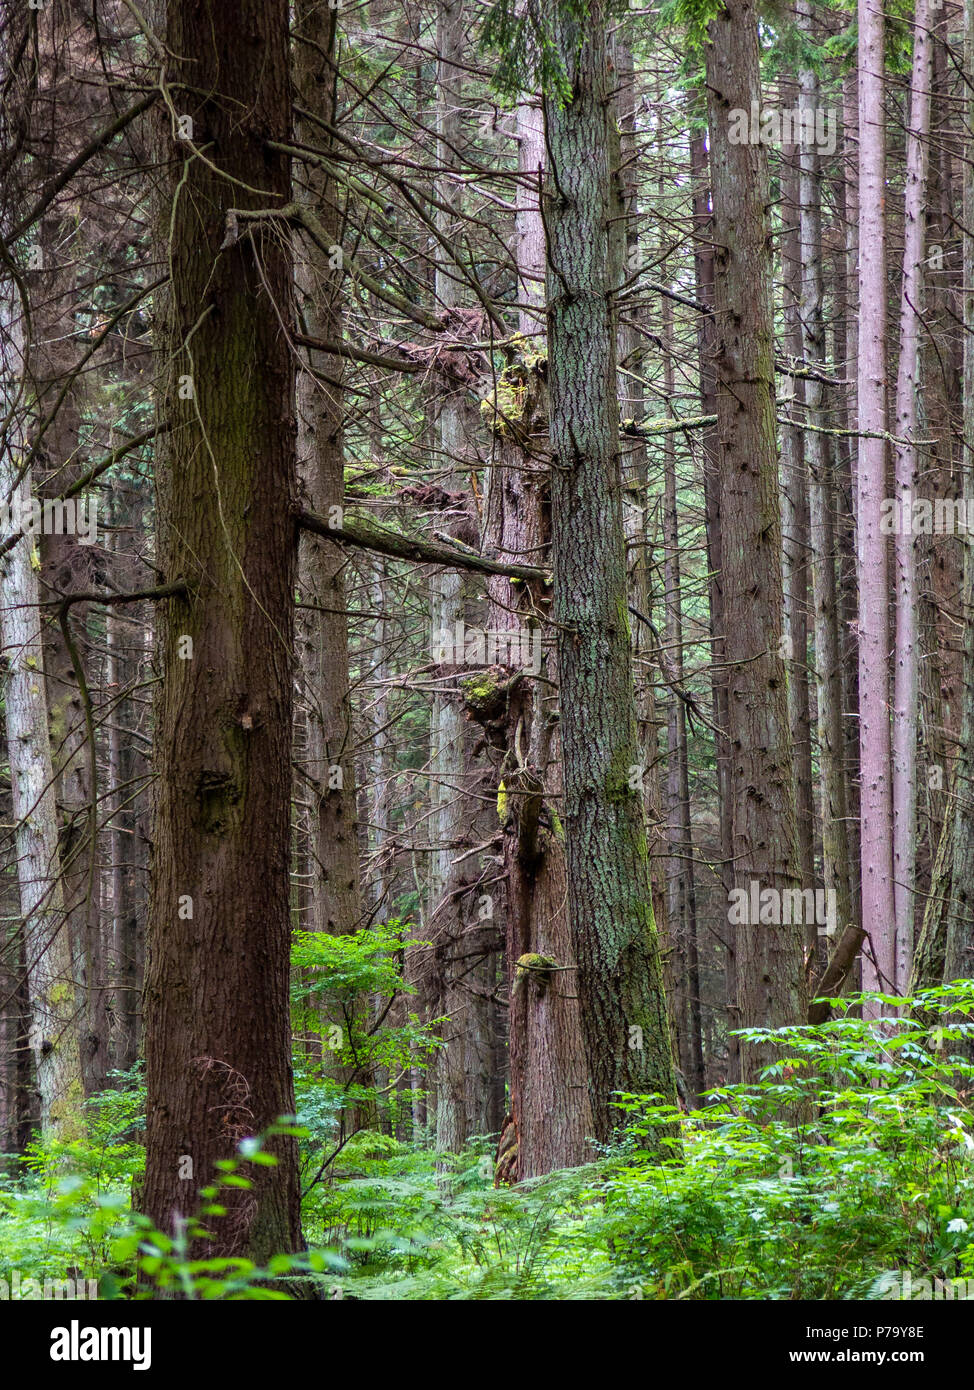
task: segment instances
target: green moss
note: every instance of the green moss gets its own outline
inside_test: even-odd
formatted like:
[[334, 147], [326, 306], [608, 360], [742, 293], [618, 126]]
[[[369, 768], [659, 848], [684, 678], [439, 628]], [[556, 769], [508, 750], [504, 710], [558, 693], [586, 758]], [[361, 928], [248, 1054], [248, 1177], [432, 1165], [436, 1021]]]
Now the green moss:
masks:
[[515, 965], [515, 977], [514, 986], [515, 992], [524, 986], [526, 981], [531, 980], [542, 995], [551, 981], [553, 972], [560, 968], [558, 961], [539, 953], [526, 953], [519, 957]]
[[488, 698], [497, 688], [497, 683], [492, 681], [485, 674], [480, 676], [467, 678], [460, 682], [467, 699], [476, 700]]
[[83, 1139], [84, 1129], [82, 1118], [84, 1095], [80, 1077], [74, 1077], [60, 1096], [51, 1103], [50, 1114], [51, 1125], [60, 1141], [65, 1142]]
[[67, 731], [66, 720], [66, 712], [70, 702], [69, 697], [65, 699], [53, 702], [49, 708], [49, 733], [52, 749], [57, 759]]
[[511, 379], [508, 369], [498, 380], [496, 389], [492, 395], [481, 400], [480, 410], [485, 426], [497, 435], [502, 436], [509, 432], [512, 425], [520, 423], [523, 417], [526, 394], [525, 382], [518, 378]]
[[494, 679], [485, 673], [464, 679], [459, 683], [463, 693], [464, 702], [473, 718], [482, 723], [497, 717], [504, 709], [510, 682]]

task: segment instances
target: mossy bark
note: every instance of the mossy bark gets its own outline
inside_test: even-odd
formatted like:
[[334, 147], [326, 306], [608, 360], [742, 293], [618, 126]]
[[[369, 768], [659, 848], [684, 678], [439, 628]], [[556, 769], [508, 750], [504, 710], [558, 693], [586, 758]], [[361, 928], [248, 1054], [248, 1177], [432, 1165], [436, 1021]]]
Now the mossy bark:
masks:
[[[73, 1138], [80, 1124], [82, 1093], [74, 967], [63, 899], [55, 789], [42, 658], [38, 584], [33, 538], [25, 534], [3, 560], [3, 602], [0, 606], [0, 640], [9, 656], [2, 691], [11, 792], [29, 1010], [28, 1042], [33, 1061], [42, 1133], [63, 1138]], [[0, 488], [18, 509], [30, 499], [30, 469], [17, 481], [27, 443], [23, 385], [25, 370], [24, 317], [10, 281], [0, 284], [0, 367], [4, 384], [2, 406], [8, 420], [4, 445], [0, 453]]]
[[[475, 713], [497, 751], [499, 784], [496, 810], [504, 832], [503, 849], [507, 881], [506, 936], [509, 988], [510, 1129], [517, 1133], [517, 1151], [508, 1148], [506, 1130], [498, 1154], [498, 1177], [505, 1181], [524, 1179], [585, 1162], [592, 1156], [587, 1141], [592, 1131], [573, 939], [566, 899], [565, 836], [558, 813], [563, 797], [557, 659], [546, 622], [551, 602], [550, 587], [538, 582], [516, 582], [497, 576], [488, 581], [490, 630], [542, 625], [540, 678], [521, 670], [493, 687], [493, 699], [481, 690]], [[550, 469], [547, 454], [548, 404], [545, 380], [547, 362], [541, 358], [533, 370], [510, 367], [524, 383], [519, 418], [496, 428], [498, 458], [487, 489], [486, 543], [497, 557], [547, 561], [551, 544]], [[560, 969], [533, 975], [526, 972], [525, 962], [558, 961]], [[526, 236], [520, 246], [536, 243]], [[532, 267], [520, 265], [524, 277]]]
[[616, 389], [615, 326], [611, 294], [609, 93], [604, 10], [597, 2], [582, 21], [551, 5], [548, 19], [572, 94], [565, 103], [548, 93], [543, 105], [550, 162], [546, 180], [547, 270], [554, 573], [564, 767], [567, 894], [588, 1065], [594, 1136], [605, 1141], [619, 1125], [612, 1092], [660, 1093], [672, 1101], [675, 1090], [642, 803], [634, 770], [640, 765], [631, 663]]

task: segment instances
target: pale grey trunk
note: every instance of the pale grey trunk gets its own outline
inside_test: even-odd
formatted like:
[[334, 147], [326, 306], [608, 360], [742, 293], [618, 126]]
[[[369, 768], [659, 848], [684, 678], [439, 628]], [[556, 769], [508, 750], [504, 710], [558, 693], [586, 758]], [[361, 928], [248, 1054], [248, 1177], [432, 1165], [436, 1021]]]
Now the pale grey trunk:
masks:
[[[914, 937], [917, 808], [917, 756], [919, 669], [918, 603], [916, 538], [901, 525], [895, 538], [895, 577], [896, 599], [893, 714], [893, 855], [895, 926], [895, 989], [900, 994], [907, 992], [911, 973]], [[918, 349], [923, 304], [925, 239], [925, 192], [930, 106], [931, 52], [929, 0], [916, 0], [904, 217], [905, 221], [899, 352], [896, 391], [896, 436], [910, 442], [917, 433]], [[917, 482], [917, 448], [912, 442], [895, 445], [895, 491], [903, 512], [910, 513]]]
[[[784, 424], [781, 439], [781, 490], [783, 605], [783, 655], [789, 666], [788, 696], [789, 722], [796, 763], [796, 803], [800, 870], [803, 889], [815, 887], [814, 817], [808, 651], [808, 574], [809, 524], [808, 481], [802, 430], [797, 424]], [[789, 144], [782, 147], [782, 210], [781, 257], [782, 261], [784, 348], [789, 357], [802, 358], [801, 293], [802, 268], [799, 207], [800, 193], [797, 146]], [[804, 400], [804, 382], [800, 376], [785, 376], [782, 386], [787, 414], [800, 419]], [[814, 924], [806, 932], [806, 951], [817, 949]]]
[[[6, 664], [4, 695], [21, 911], [24, 921], [26, 964], [31, 1013], [29, 1039], [40, 1102], [40, 1119], [43, 1132], [65, 1134], [79, 1115], [83, 1097], [73, 961], [62, 892], [56, 804], [43, 669], [38, 586], [39, 561], [32, 537], [25, 536], [6, 555], [3, 568], [0, 631]], [[3, 369], [6, 436], [0, 449], [0, 495], [18, 507], [30, 497], [30, 470], [17, 481], [24, 449], [24, 354], [20, 308], [9, 280], [0, 287], [0, 359]]]
[[891, 759], [889, 712], [888, 558], [886, 537], [880, 530], [886, 471], [886, 402], [885, 133], [883, 102], [884, 16], [876, 0], [858, 0], [859, 141], [859, 257], [858, 428], [874, 437], [859, 439], [857, 493], [859, 601], [859, 681], [861, 805], [862, 926], [867, 934], [863, 965], [863, 986], [892, 992], [896, 980], [895, 917], [893, 893]]

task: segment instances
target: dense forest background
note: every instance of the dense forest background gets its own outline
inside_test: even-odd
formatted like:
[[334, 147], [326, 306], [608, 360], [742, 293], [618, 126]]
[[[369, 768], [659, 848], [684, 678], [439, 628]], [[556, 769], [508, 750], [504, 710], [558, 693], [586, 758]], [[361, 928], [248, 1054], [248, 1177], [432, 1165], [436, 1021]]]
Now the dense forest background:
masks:
[[974, 1220], [974, 556], [974, 1], [667, 0], [643, 6], [597, 0], [3, 0], [0, 4], [0, 636], [3, 688], [0, 794], [0, 1291], [68, 1280], [102, 1298], [862, 1299], [972, 1296]]

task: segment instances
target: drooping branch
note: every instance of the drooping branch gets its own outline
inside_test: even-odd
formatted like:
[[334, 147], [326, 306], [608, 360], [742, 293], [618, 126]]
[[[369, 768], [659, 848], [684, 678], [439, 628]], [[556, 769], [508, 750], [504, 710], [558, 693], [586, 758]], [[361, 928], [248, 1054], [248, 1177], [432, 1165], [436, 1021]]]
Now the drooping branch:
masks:
[[[74, 483], [67, 488], [59, 498], [45, 499], [46, 504], [55, 507], [73, 498], [88, 487], [113, 465], [132, 451], [168, 430], [170, 426], [164, 422], [133, 437], [94, 464]], [[16, 530], [0, 544], [0, 560], [22, 539], [23, 532]]]
[[341, 526], [332, 526], [323, 518], [307, 511], [300, 511], [295, 519], [299, 528], [343, 545], [366, 549], [395, 558], [501, 576], [536, 581], [550, 586], [552, 576], [548, 571], [538, 567], [490, 559], [473, 551], [398, 533], [345, 518]]
[[852, 969], [866, 935], [862, 928], [854, 924], [849, 924], [845, 928], [836, 948], [820, 980], [811, 993], [812, 999], [808, 1011], [808, 1023], [813, 1025], [824, 1023], [829, 1018], [830, 1008], [828, 998], [836, 996]]
[[167, 432], [170, 428], [169, 422], [162, 422], [137, 435], [132, 437], [93, 464], [72, 484], [64, 490], [61, 500], [69, 500], [87, 488], [112, 466], [138, 447]]
[[[232, 208], [227, 211], [227, 237], [223, 245], [231, 245], [238, 235], [240, 223], [258, 223], [264, 221], [277, 221], [293, 227], [301, 227], [321, 251], [329, 256], [335, 249], [320, 222], [310, 209], [296, 202], [290, 202], [279, 208], [256, 209]], [[344, 263], [347, 274], [377, 299], [432, 332], [442, 331], [446, 323], [445, 314], [432, 312], [390, 289], [372, 276], [358, 263], [345, 257]]]
[[110, 143], [116, 136], [155, 102], [159, 93], [153, 90], [120, 115], [100, 132], [54, 177], [43, 188], [36, 204], [12, 229], [5, 238], [6, 244], [11, 245], [39, 221], [58, 194], [93, 156]]
[[66, 614], [72, 605], [83, 602], [94, 603], [106, 606], [112, 606], [148, 600], [158, 600], [174, 597], [188, 597], [190, 590], [185, 580], [180, 579], [165, 585], [133, 591], [112, 593], [96, 592], [83, 592], [73, 593], [40, 605], [41, 607], [52, 606], [58, 607], [60, 615]]

